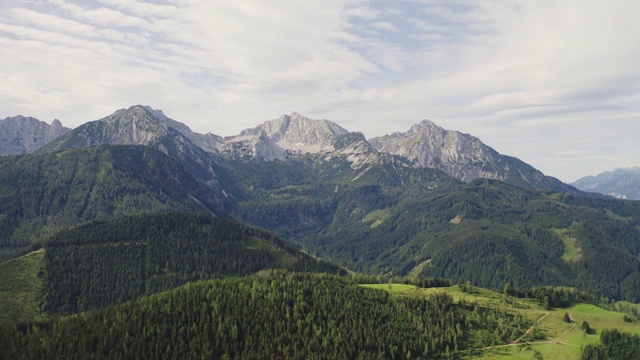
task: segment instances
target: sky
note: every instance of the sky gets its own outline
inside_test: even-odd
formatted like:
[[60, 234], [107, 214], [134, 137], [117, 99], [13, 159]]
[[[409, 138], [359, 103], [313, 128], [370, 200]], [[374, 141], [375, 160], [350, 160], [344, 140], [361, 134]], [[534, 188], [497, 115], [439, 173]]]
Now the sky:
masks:
[[517, 157], [547, 174], [566, 182], [622, 167], [640, 166], [640, 0], [386, 0], [238, 0], [0, 0], [0, 118], [21, 114], [49, 122], [58, 118], [66, 127], [75, 127], [136, 104], [148, 105], [200, 132], [227, 136], [294, 111], [311, 118], [332, 120], [350, 131], [362, 131], [369, 138], [404, 130], [426, 118], [446, 129], [471, 134], [503, 154]]

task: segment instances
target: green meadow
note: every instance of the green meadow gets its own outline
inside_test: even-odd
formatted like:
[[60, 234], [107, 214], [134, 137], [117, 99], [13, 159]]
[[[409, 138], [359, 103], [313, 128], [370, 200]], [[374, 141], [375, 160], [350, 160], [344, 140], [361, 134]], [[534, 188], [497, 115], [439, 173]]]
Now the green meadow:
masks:
[[408, 290], [416, 289], [417, 287], [413, 285], [401, 284], [361, 284], [360, 286], [367, 288], [384, 290], [387, 291], [394, 293], [400, 292], [404, 292]]

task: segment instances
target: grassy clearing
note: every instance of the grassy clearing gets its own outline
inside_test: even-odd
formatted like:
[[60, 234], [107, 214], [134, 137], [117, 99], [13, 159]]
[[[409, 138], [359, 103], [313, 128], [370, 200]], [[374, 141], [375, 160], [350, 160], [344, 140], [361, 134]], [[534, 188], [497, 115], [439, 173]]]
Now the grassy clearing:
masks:
[[483, 307], [504, 307], [516, 309], [526, 309], [539, 310], [539, 306], [533, 301], [529, 299], [519, 299], [511, 297], [505, 298], [503, 294], [491, 290], [469, 286], [464, 286], [456, 285], [451, 287], [439, 288], [419, 289], [427, 294], [440, 291], [451, 295], [456, 303], [460, 302], [462, 300], [468, 303], [474, 302]]
[[361, 284], [360, 286], [368, 288], [375, 289], [383, 290], [391, 292], [403, 292], [408, 290], [417, 289], [417, 287], [413, 285], [401, 284]]
[[370, 227], [373, 229], [380, 225], [389, 218], [391, 211], [390, 207], [385, 209], [375, 210], [365, 215], [362, 220], [363, 223], [370, 223]]
[[636, 304], [624, 301], [618, 301], [615, 305], [616, 309], [617, 308], [627, 307], [634, 308], [640, 311], [640, 304]]
[[425, 267], [430, 265], [431, 261], [431, 259], [429, 259], [427, 260], [422, 262], [416, 266], [409, 272], [407, 276], [412, 277], [418, 277]]
[[[504, 307], [523, 314], [533, 321], [540, 319], [535, 328], [544, 334], [544, 339], [513, 345], [482, 350], [480, 354], [469, 355], [462, 353], [464, 359], [532, 359], [536, 350], [547, 360], [576, 360], [580, 358], [581, 348], [587, 344], [598, 342], [603, 329], [616, 329], [634, 334], [640, 334], [640, 322], [634, 323], [628, 323], [623, 320], [624, 313], [605, 310], [593, 305], [583, 304], [578, 304], [566, 309], [560, 308], [548, 310], [542, 308], [535, 301], [528, 299], [518, 299], [507, 297], [500, 293], [471, 286], [453, 286], [448, 288], [415, 289], [404, 293], [428, 294], [435, 292], [444, 292], [452, 296], [455, 302], [463, 300], [468, 303], [475, 302], [482, 307]], [[587, 322], [592, 330], [596, 331], [592, 334], [585, 334], [581, 327], [583, 321]], [[572, 323], [563, 322], [565, 312], [571, 315]], [[631, 306], [640, 306], [633, 304], [623, 304]]]
[[621, 313], [605, 310], [593, 305], [587, 304], [578, 304], [571, 308], [572, 312], [584, 315], [593, 315], [609, 317], [613, 316], [614, 317], [621, 317], [622, 315]]
[[628, 221], [634, 219], [631, 217], [624, 217], [614, 213], [614, 212], [609, 209], [605, 209], [606, 214], [610, 217], [614, 219], [619, 220]]
[[483, 355], [467, 357], [464, 359], [472, 359], [493, 360], [497, 359], [512, 360], [529, 360], [534, 359], [534, 354], [536, 350], [542, 355], [543, 359], [548, 360], [560, 359], [565, 360], [578, 360], [580, 357], [580, 348], [557, 344], [538, 344], [540, 345], [519, 346], [501, 347], [497, 347], [493, 349], [486, 350], [485, 349]]
[[552, 231], [558, 236], [560, 237], [564, 244], [565, 249], [561, 259], [566, 262], [575, 262], [579, 261], [582, 255], [582, 251], [580, 247], [576, 243], [576, 239], [569, 235], [569, 229], [553, 229]]
[[38, 278], [38, 273], [44, 269], [44, 248], [20, 257], [0, 263], [0, 321], [9, 320], [16, 320], [39, 319], [44, 318], [45, 314], [39, 307], [39, 301], [38, 297], [42, 288], [42, 279]]
[[[622, 319], [624, 314], [605, 310], [592, 305], [584, 304], [578, 304], [566, 309], [554, 309], [550, 310], [536, 309], [516, 309], [520, 312], [532, 316], [548, 311], [549, 316], [545, 317], [535, 326], [545, 334], [545, 339], [517, 346], [499, 347], [484, 350], [483, 354], [465, 357], [469, 359], [533, 359], [534, 350], [540, 352], [544, 359], [549, 360], [580, 359], [580, 348], [588, 344], [598, 342], [603, 329], [612, 329], [616, 328], [622, 331], [640, 334], [640, 325], [635, 323], [627, 323]], [[580, 327], [585, 320], [596, 333], [587, 335]], [[565, 312], [570, 314], [572, 322], [567, 324], [563, 319]]]

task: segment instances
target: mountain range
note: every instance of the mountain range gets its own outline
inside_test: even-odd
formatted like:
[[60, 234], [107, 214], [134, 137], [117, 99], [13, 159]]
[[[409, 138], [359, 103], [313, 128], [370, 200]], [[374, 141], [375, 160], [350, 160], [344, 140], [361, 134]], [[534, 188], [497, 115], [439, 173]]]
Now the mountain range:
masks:
[[[10, 150], [10, 144], [24, 142], [17, 134], [32, 132], [33, 122], [37, 122], [47, 135], [38, 137], [38, 146], [27, 146], [19, 153], [44, 152], [103, 144], [120, 145], [143, 145], [156, 146], [166, 154], [194, 153], [202, 150], [234, 159], [286, 160], [296, 156], [311, 154], [331, 156], [346, 155], [355, 166], [382, 161], [383, 155], [394, 155], [397, 161], [416, 168], [437, 168], [457, 179], [468, 182], [478, 178], [496, 179], [526, 188], [568, 190], [567, 186], [555, 178], [549, 177], [518, 159], [500, 154], [471, 135], [443, 129], [427, 119], [405, 131], [367, 140], [361, 133], [352, 133], [329, 120], [312, 120], [295, 112], [242, 131], [239, 135], [224, 137], [212, 134], [197, 134], [185, 125], [167, 117], [161, 111], [140, 105], [122, 109], [102, 119], [86, 123], [71, 131], [56, 121], [47, 129], [44, 123], [31, 118], [17, 117], [4, 119], [0, 128], [8, 135], [0, 140], [0, 156], [18, 153]], [[25, 123], [25, 129], [17, 130], [20, 119]]]
[[612, 171], [604, 172], [595, 176], [590, 176], [584, 177], [571, 184], [582, 191], [590, 192], [601, 193], [622, 199], [636, 200], [640, 200], [640, 167], [633, 167], [629, 168], [619, 168]]
[[355, 271], [386, 276], [434, 276], [494, 288], [545, 285], [574, 286], [603, 297], [640, 301], [640, 205], [636, 202], [591, 195], [544, 174], [518, 159], [500, 154], [471, 135], [445, 130], [426, 120], [404, 132], [367, 140], [361, 132], [351, 132], [328, 120], [312, 120], [294, 112], [230, 137], [195, 133], [186, 126], [149, 107], [134, 106], [68, 131], [27, 155], [0, 158], [0, 234], [0, 256], [8, 258], [66, 228], [90, 221], [146, 212], [183, 211], [212, 214], [269, 230], [314, 254]]

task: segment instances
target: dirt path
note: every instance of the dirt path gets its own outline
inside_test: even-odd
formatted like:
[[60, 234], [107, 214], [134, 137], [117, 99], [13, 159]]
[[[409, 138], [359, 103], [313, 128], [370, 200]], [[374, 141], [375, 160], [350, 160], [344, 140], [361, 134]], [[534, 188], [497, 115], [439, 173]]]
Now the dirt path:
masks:
[[[472, 350], [486, 350], [509, 347], [517, 346], [530, 345], [536, 345], [549, 344], [579, 348], [581, 347], [576, 345], [566, 343], [561, 341], [553, 340], [549, 340], [529, 342], [521, 342], [524, 337], [532, 331], [536, 325], [549, 315], [549, 312], [546, 312], [536, 320], [535, 324], [530, 327], [524, 334], [517, 339], [508, 344], [504, 345], [498, 345], [474, 349]], [[572, 326], [560, 333], [563, 334], [569, 331], [575, 327], [576, 323], [574, 322]], [[468, 350], [462, 350], [462, 352], [466, 352], [473, 351], [470, 349]], [[573, 321], [572, 314], [570, 314], [570, 319]]]
[[[580, 346], [575, 345], [562, 342], [558, 341], [548, 340], [550, 341], [538, 341], [534, 342], [516, 343], [512, 343], [504, 345], [498, 345], [491, 347], [492, 346], [482, 348], [474, 349], [477, 350], [486, 350], [500, 348], [517, 346], [530, 345], [552, 344], [565, 346], [569, 346], [573, 347], [580, 348]], [[466, 351], [470, 351], [468, 350], [463, 350]]]
[[[509, 345], [518, 345], [524, 337], [528, 335], [532, 330], [533, 332], [534, 327], [538, 324], [545, 318], [549, 315], [549, 312], [545, 312], [542, 316], [538, 318], [534, 324], [521, 336], [517, 339], [511, 342]], [[505, 346], [507, 345], [502, 345]]]
[[561, 332], [563, 333], [560, 334], [564, 334], [571, 330], [575, 327], [577, 323], [575, 321], [572, 316], [572, 312], [570, 315], [569, 313], [569, 317], [572, 322], [573, 322], [572, 326], [567, 329]]

